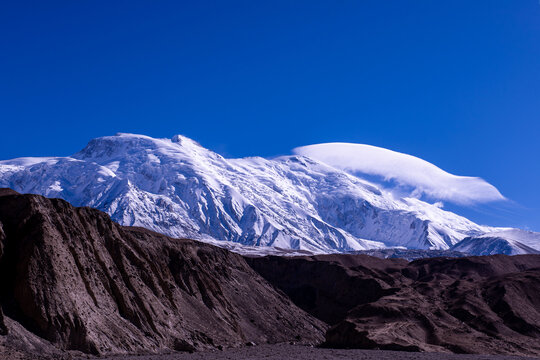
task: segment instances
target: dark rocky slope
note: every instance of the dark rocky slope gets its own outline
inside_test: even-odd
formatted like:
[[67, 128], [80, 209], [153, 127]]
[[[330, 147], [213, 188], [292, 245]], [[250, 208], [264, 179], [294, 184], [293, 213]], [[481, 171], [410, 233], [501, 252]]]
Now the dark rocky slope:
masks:
[[325, 346], [332, 347], [444, 352], [524, 355], [540, 355], [540, 256], [534, 255], [422, 259], [410, 263], [397, 259], [381, 259], [360, 255], [326, 255], [320, 256], [288, 258], [279, 257], [252, 258], [247, 261], [264, 277], [291, 297], [295, 303], [317, 317], [333, 325], [327, 332]]
[[15, 336], [17, 341], [39, 351], [48, 343], [60, 349], [72, 349], [95, 354], [172, 350], [188, 350], [242, 345], [248, 342], [270, 343], [294, 340], [306, 343], [322, 342], [326, 325], [299, 309], [247, 265], [242, 257], [223, 249], [189, 240], [172, 239], [144, 229], [122, 227], [111, 221], [106, 214], [90, 208], [75, 208], [63, 200], [46, 198], [35, 195], [20, 195], [8, 190], [1, 190], [0, 196], [0, 301], [5, 316], [0, 316], [0, 333], [10, 335], [1, 335], [0, 344], [5, 343], [6, 336]]
[[[324, 340], [325, 322], [333, 325], [326, 334], [325, 346], [395, 350], [540, 355], [540, 255], [421, 259], [411, 262], [401, 259], [381, 259], [364, 255], [327, 255], [323, 256], [244, 258], [229, 251], [189, 240], [172, 239], [143, 229], [122, 227], [112, 222], [106, 214], [89, 208], [75, 208], [64, 201], [0, 190], [0, 330], [0, 358], [33, 358], [70, 358], [62, 349], [78, 350], [95, 354], [153, 352], [239, 346], [249, 342], [273, 343], [293, 340], [302, 343], [319, 343]], [[275, 288], [281, 289], [296, 305]]]

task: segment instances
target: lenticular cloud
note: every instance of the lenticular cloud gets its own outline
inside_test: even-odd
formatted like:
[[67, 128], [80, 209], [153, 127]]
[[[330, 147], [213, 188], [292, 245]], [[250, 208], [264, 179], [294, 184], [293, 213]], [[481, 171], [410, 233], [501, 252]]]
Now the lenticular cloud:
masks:
[[480, 178], [476, 177], [457, 176], [449, 173], [426, 161], [413, 156], [369, 145], [346, 143], [327, 143], [294, 148], [293, 153], [309, 157], [353, 174], [362, 173], [382, 177], [387, 181], [393, 181], [400, 185], [414, 188], [414, 195], [425, 195], [434, 199], [447, 201], [462, 205], [469, 204], [505, 200], [504, 196], [492, 185]]

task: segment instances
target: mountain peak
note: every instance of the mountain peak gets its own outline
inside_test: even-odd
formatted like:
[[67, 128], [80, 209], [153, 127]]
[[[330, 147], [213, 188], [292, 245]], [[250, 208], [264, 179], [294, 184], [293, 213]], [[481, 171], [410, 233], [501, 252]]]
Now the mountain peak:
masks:
[[93, 160], [99, 162], [103, 160], [113, 160], [132, 157], [137, 153], [141, 153], [145, 154], [149, 152], [170, 156], [179, 153], [205, 152], [210, 152], [195, 141], [183, 135], [176, 135], [171, 138], [154, 138], [144, 135], [125, 133], [117, 133], [116, 135], [100, 137], [91, 140], [84, 149], [72, 156], [73, 158], [81, 160]]
[[399, 246], [415, 249], [447, 249], [467, 237], [484, 235], [498, 229], [478, 225], [464, 218], [417, 199], [397, 198], [379, 186], [319, 160], [301, 154], [271, 159], [258, 158], [226, 159], [183, 135], [158, 139], [143, 135], [120, 133], [113, 136], [102, 137], [91, 140], [85, 148], [71, 157], [48, 160], [17, 161], [17, 167], [10, 162], [0, 162], [0, 187], [10, 187], [19, 192], [28, 192], [63, 198], [79, 206], [91, 206], [106, 212], [122, 224], [141, 226], [176, 237], [188, 237], [209, 241], [231, 241], [244, 245], [265, 246], [321, 252], [335, 252]]
[[202, 147], [199, 143], [194, 140], [183, 135], [177, 134], [171, 138], [171, 142], [181, 145], [185, 145], [187, 144], [191, 145], [195, 145], [199, 147]]

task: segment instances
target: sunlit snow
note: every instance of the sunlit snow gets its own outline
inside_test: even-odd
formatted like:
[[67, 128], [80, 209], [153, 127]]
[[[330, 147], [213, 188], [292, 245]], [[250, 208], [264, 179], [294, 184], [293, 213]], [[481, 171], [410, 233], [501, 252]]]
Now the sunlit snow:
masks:
[[[254, 252], [253, 246], [260, 247], [262, 253], [273, 252], [269, 248], [319, 253], [348, 251], [387, 247], [403, 247], [415, 249], [447, 249], [464, 239], [503, 230], [476, 224], [465, 218], [414, 197], [399, 197], [370, 182], [313, 158], [297, 155], [268, 159], [258, 157], [227, 159], [201, 146], [191, 139], [178, 135], [170, 139], [155, 139], [144, 135], [120, 134], [92, 140], [82, 151], [68, 157], [18, 159], [0, 162], [0, 187], [9, 187], [20, 192], [63, 198], [78, 206], [91, 206], [106, 212], [120, 224], [141, 226], [175, 237], [187, 237], [233, 247], [238, 251]], [[431, 172], [449, 185], [454, 176], [414, 157], [410, 162], [415, 170]], [[494, 197], [503, 197], [490, 185], [477, 178], [466, 178], [479, 189], [490, 189]], [[455, 177], [462, 187], [461, 177]], [[475, 198], [471, 193], [466, 198]]]

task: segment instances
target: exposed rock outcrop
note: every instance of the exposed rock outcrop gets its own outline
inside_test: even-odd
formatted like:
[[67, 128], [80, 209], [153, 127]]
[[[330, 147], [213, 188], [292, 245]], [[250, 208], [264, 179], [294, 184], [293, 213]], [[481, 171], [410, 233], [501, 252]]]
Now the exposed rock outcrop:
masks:
[[35, 195], [18, 195], [4, 191], [0, 199], [0, 250], [0, 300], [5, 316], [34, 334], [61, 349], [72, 349], [95, 354], [169, 350], [190, 351], [203, 348], [237, 346], [250, 342], [270, 343], [294, 340], [309, 343], [321, 342], [326, 325], [298, 308], [249, 267], [241, 256], [213, 246], [188, 240], [172, 239], [144, 229], [122, 227], [111, 221], [105, 213], [89, 208], [75, 208], [63, 200], [46, 198]]
[[258, 258], [246, 258], [249, 264], [266, 279], [284, 292], [299, 306], [314, 316], [330, 324], [335, 324], [342, 320], [352, 308], [361, 303], [369, 303], [398, 290], [401, 269], [408, 263], [404, 259], [390, 259], [384, 260], [365, 255], [346, 255], [336, 254], [305, 257], [286, 257], [270, 256]]
[[[0, 357], [23, 358], [29, 351], [33, 359], [70, 357], [63, 350], [77, 350], [94, 354], [179, 351], [290, 341], [317, 344], [325, 340], [325, 346], [396, 350], [525, 355], [540, 355], [540, 255], [420, 259], [412, 262], [401, 259], [381, 259], [364, 255], [329, 255], [305, 257], [282, 257], [246, 258], [223, 249], [190, 240], [174, 239], [140, 228], [123, 227], [111, 221], [106, 214], [90, 208], [75, 208], [62, 200], [0, 190]], [[327, 326], [323, 321], [332, 325], [324, 337]]]
[[540, 355], [540, 255], [509, 256], [499, 255], [483, 257], [421, 259], [407, 264], [405, 260], [375, 258], [361, 255], [330, 255], [296, 258], [272, 257], [248, 259], [253, 268], [288, 295], [301, 307], [312, 314], [334, 325], [327, 331], [325, 346], [336, 347], [416, 351], [526, 355]]

